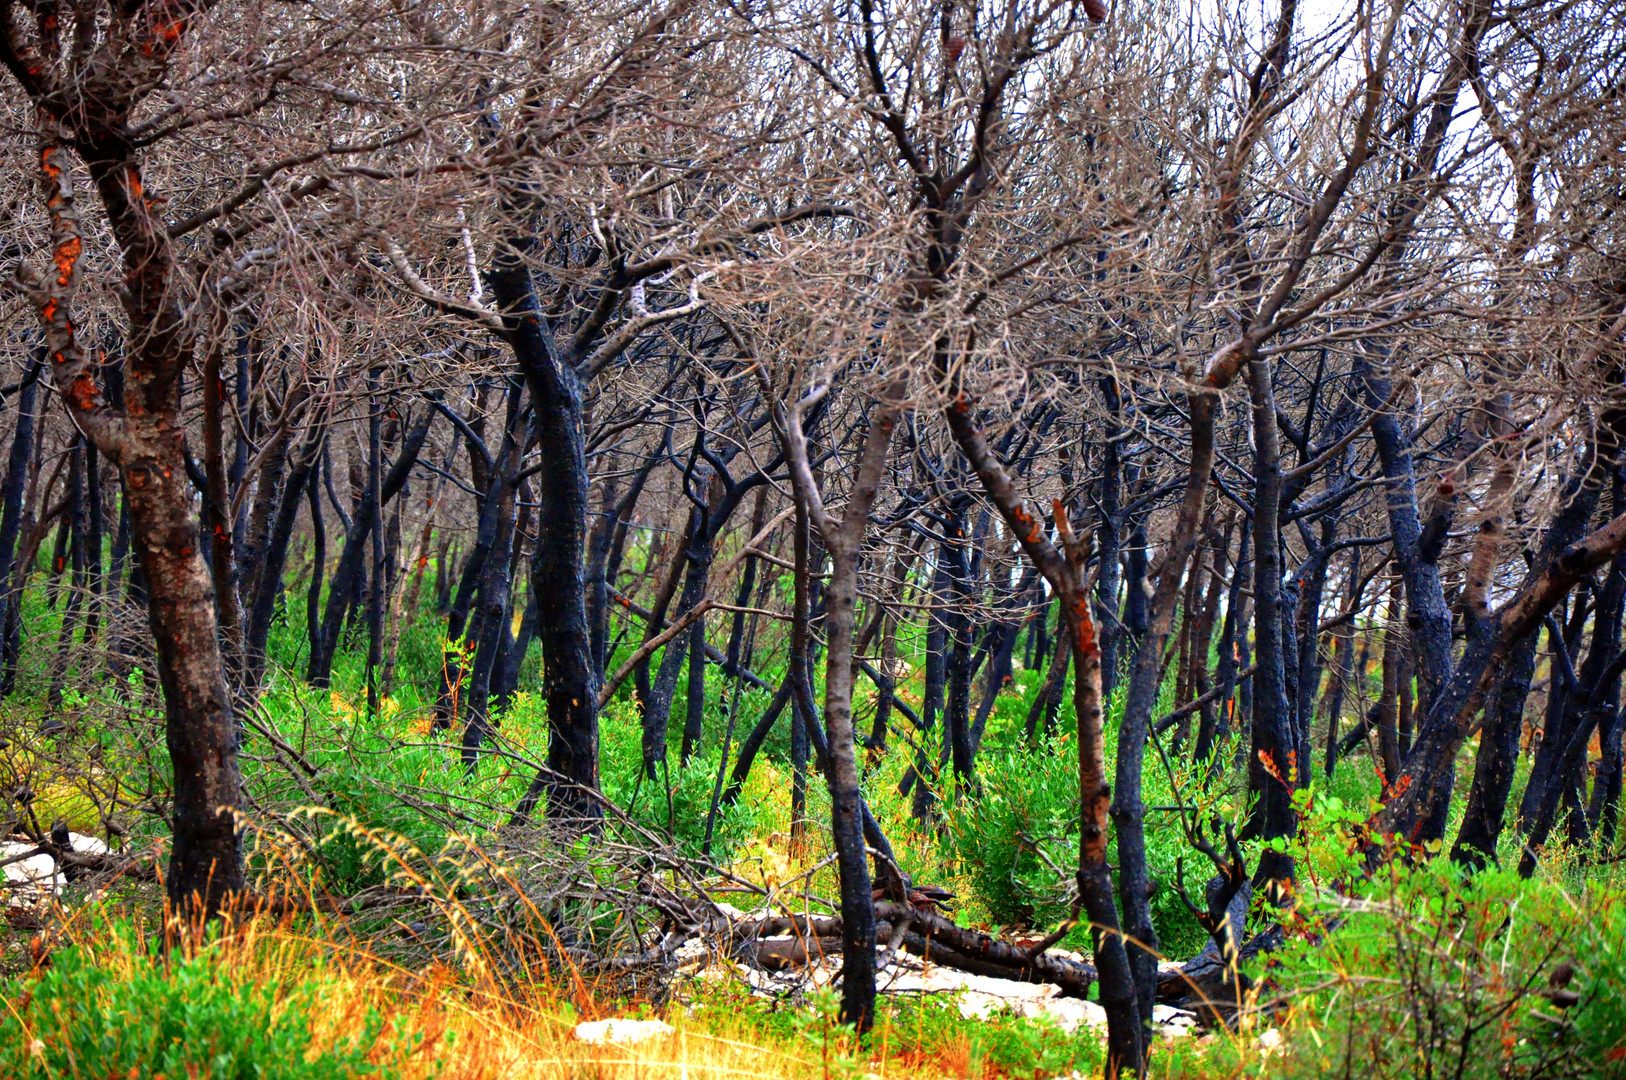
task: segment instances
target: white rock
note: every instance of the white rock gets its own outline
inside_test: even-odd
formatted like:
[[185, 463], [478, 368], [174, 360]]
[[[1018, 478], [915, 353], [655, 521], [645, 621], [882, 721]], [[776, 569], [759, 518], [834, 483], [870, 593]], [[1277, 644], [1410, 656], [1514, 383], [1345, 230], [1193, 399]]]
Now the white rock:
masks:
[[580, 1023], [574, 1030], [575, 1039], [591, 1045], [629, 1045], [672, 1033], [675, 1029], [670, 1025], [658, 1020], [639, 1020], [620, 1018]]
[[703, 962], [709, 958], [710, 953], [705, 942], [697, 937], [686, 942], [673, 953], [673, 959], [681, 966], [686, 966]]
[[[4, 864], [0, 871], [4, 875], [6, 903], [12, 907], [26, 907], [49, 898], [59, 892], [66, 882], [50, 855], [38, 854]], [[0, 863], [34, 851], [35, 845], [25, 842], [0, 842]]]
[[1260, 1049], [1267, 1052], [1279, 1048], [1283, 1042], [1283, 1035], [1278, 1029], [1271, 1027], [1260, 1034], [1257, 1039], [1257, 1044]]
[[[27, 907], [59, 894], [67, 882], [50, 854], [38, 854], [0, 867], [5, 885], [4, 892], [6, 903], [12, 907]], [[70, 833], [70, 846], [75, 853], [90, 854], [107, 854], [110, 849], [103, 840], [86, 834]], [[33, 851], [36, 845], [25, 841], [0, 842], [0, 862]]]
[[110, 850], [107, 844], [102, 840], [96, 837], [77, 833], [70, 833], [70, 845], [75, 853], [86, 854], [108, 854]]
[[1044, 1003], [1042, 1011], [1065, 1032], [1074, 1033], [1081, 1028], [1104, 1029], [1108, 1023], [1105, 1010], [1094, 1002], [1073, 998], [1058, 997]]
[[1154, 1024], [1187, 1027], [1195, 1026], [1197, 1022], [1196, 1015], [1189, 1011], [1165, 1005], [1154, 1005], [1152, 1017]]

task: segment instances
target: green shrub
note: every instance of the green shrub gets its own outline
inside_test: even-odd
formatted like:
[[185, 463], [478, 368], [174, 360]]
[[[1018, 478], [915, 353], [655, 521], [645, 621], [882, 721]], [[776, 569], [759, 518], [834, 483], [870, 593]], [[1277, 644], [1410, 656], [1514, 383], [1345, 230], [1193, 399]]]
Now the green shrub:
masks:
[[334, 1078], [383, 1078], [399, 1075], [399, 1063], [416, 1048], [416, 1040], [388, 1041], [377, 1013], [368, 1009], [360, 1024], [336, 1031], [324, 1029], [312, 1019], [332, 1007], [320, 969], [307, 969], [297, 981], [247, 975], [216, 942], [186, 955], [149, 955], [137, 932], [127, 922], [97, 927], [95, 939], [58, 950], [50, 966], [34, 975], [7, 980], [0, 990], [12, 1007], [0, 1013], [0, 1075], [25, 1080], [58, 1076], [204, 1078], [211, 1080], [327, 1080]]
[[[707, 716], [706, 741], [686, 766], [679, 763], [680, 745], [669, 744], [666, 767], [653, 781], [642, 775], [642, 729], [633, 702], [613, 701], [601, 716], [601, 782], [605, 794], [635, 821], [657, 835], [668, 836], [688, 855], [698, 856], [703, 846], [706, 822], [718, 770], [721, 734], [726, 722], [722, 716]], [[762, 815], [756, 802], [745, 796], [731, 806], [720, 806], [713, 834], [712, 856], [725, 860], [738, 844], [761, 835]], [[744, 732], [738, 729], [758, 716], [768, 696], [753, 693], [742, 697], [729, 768], [732, 777], [733, 755]], [[820, 782], [814, 773], [810, 783]]]
[[1626, 1000], [1621, 985], [1626, 962], [1626, 911], [1618, 891], [1591, 891], [1575, 898], [1550, 880], [1522, 881], [1510, 873], [1488, 872], [1465, 880], [1444, 860], [1414, 871], [1394, 870], [1356, 899], [1327, 897], [1310, 907], [1314, 921], [1264, 972], [1297, 1017], [1269, 1074], [1282, 1077], [1364, 1076], [1376, 1080], [1434, 1076], [1462, 1079], [1626, 1077]]
[[[948, 811], [950, 841], [960, 858], [969, 888], [996, 923], [1040, 927], [1069, 917], [1078, 846], [1078, 810], [1076, 744], [1068, 729], [1058, 725], [1058, 735], [1030, 748], [1013, 728], [990, 735], [979, 756], [980, 796], [962, 798]], [[1208, 865], [1190, 850], [1172, 815], [1148, 814], [1146, 833], [1148, 871], [1155, 887], [1150, 903], [1162, 953], [1179, 959], [1194, 955], [1207, 942], [1207, 935], [1180, 900], [1175, 888], [1178, 861], [1183, 858], [1191, 869], [1186, 887], [1199, 897]], [[1154, 755], [1149, 755], [1142, 796], [1148, 806], [1171, 805], [1175, 799], [1170, 781]], [[1182, 776], [1181, 795], [1189, 801], [1201, 794]], [[1107, 731], [1107, 746], [1115, 745], [1115, 731]], [[1108, 856], [1116, 863], [1116, 839]]]

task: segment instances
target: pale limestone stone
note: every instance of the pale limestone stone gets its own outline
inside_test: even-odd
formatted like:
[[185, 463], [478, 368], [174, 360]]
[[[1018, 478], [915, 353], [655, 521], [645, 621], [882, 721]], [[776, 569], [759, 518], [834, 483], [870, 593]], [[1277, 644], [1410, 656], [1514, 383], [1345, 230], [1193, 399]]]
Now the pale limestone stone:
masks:
[[580, 1023], [574, 1030], [575, 1039], [591, 1045], [629, 1045], [670, 1034], [675, 1030], [671, 1025], [659, 1020], [640, 1020], [620, 1018]]

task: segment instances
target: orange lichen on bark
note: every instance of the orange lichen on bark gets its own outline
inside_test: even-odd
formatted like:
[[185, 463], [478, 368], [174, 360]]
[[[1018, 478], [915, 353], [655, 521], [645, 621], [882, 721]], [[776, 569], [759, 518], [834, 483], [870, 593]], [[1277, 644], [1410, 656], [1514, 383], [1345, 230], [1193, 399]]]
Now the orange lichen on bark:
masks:
[[[164, 46], [173, 46], [180, 39], [186, 28], [186, 20], [181, 17], [153, 23], [152, 28], [156, 41]], [[149, 57], [156, 55], [160, 46], [150, 39], [142, 42], [139, 48], [142, 55]]]
[[1077, 650], [1082, 656], [1095, 657], [1100, 653], [1092, 619], [1087, 615], [1087, 600], [1080, 602], [1075, 612], [1075, 622], [1074, 631], [1077, 635]]
[[82, 242], [76, 235], [57, 247], [53, 260], [58, 273], [57, 284], [64, 287], [70, 285], [77, 262], [83, 250]]
[[1018, 503], [1012, 513], [1013, 519], [1025, 529], [1021, 537], [1026, 543], [1037, 543], [1040, 537], [1040, 531], [1038, 523], [1026, 509], [1024, 503]]
[[67, 396], [74, 407], [81, 410], [89, 410], [96, 407], [99, 392], [94, 382], [87, 373], [82, 372], [74, 378], [68, 391]]

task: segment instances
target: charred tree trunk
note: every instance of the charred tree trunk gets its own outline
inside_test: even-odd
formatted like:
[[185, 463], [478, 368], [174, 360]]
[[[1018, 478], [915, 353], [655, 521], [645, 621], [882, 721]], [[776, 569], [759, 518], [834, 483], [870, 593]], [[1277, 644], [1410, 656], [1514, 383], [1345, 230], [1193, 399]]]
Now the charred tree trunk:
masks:
[[[839, 874], [843, 931], [843, 978], [841, 1020], [864, 1033], [874, 1020], [876, 927], [865, 835], [865, 810], [861, 793], [852, 709], [856, 601], [858, 596], [858, 571], [867, 519], [885, 473], [891, 435], [897, 419], [897, 409], [888, 401], [870, 421], [857, 472], [840, 521], [829, 516], [808, 460], [808, 450], [799, 415], [779, 413], [777, 424], [797, 500], [799, 541], [806, 521], [816, 526], [831, 559], [831, 574], [825, 596], [827, 648], [825, 688], [825, 719], [827, 738], [824, 770], [832, 807], [832, 834]], [[805, 556], [801, 556], [799, 570], [810, 569]], [[902, 385], [894, 382], [896, 394], [901, 397]]]
[[94, 443], [86, 442], [85, 531], [85, 547], [83, 564], [84, 584], [84, 616], [85, 640], [88, 644], [96, 640], [99, 630], [105, 583], [102, 567], [102, 549], [104, 541], [104, 510], [102, 492], [100, 455]]
[[[1094, 621], [1099, 629], [1103, 701], [1111, 701], [1119, 675], [1121, 628], [1118, 603], [1119, 588], [1122, 577], [1120, 523], [1122, 489], [1121, 430], [1119, 420], [1122, 410], [1121, 392], [1116, 377], [1108, 374], [1101, 379], [1101, 389], [1108, 417], [1099, 484], [1099, 513], [1096, 530], [1096, 543], [1099, 561], [1096, 591], [1096, 613]], [[1030, 716], [1028, 731], [1031, 739], [1033, 728]], [[1044, 726], [1048, 732], [1053, 712]]]
[[595, 795], [598, 789], [598, 668], [588, 618], [588, 585], [586, 561], [590, 509], [582, 380], [570, 350], [560, 347], [546, 321], [525, 256], [534, 242], [525, 236], [504, 236], [488, 279], [502, 316], [503, 332], [529, 392], [537, 447], [545, 466], [538, 474], [538, 532], [531, 569], [531, 591], [537, 602], [543, 661], [543, 692], [549, 722], [549, 747], [545, 765], [515, 809], [514, 820], [525, 821], [545, 795], [549, 820], [567, 827], [592, 827], [603, 814]]
[[[1354, 672], [1354, 615], [1350, 614], [1335, 630], [1334, 666], [1333, 678], [1323, 701], [1326, 729], [1324, 773], [1328, 779], [1333, 778], [1338, 758], [1339, 726], [1343, 709], [1343, 701]], [[1360, 547], [1353, 547], [1350, 553], [1345, 610], [1352, 613], [1358, 610], [1361, 602]]]
[[[258, 569], [256, 586], [248, 613], [244, 647], [244, 689], [252, 695], [261, 686], [267, 661], [267, 646], [278, 603], [284, 592], [283, 574], [301, 502], [317, 491], [316, 473], [325, 436], [325, 424], [313, 422], [291, 462], [266, 539], [262, 564]], [[320, 515], [319, 499], [310, 498], [313, 540], [317, 541], [312, 572], [312, 588], [319, 598], [325, 559], [325, 531]], [[307, 606], [313, 614], [318, 607], [312, 600]]]
[[[231, 493], [225, 451], [225, 403], [227, 394], [222, 367], [226, 345], [223, 325], [217, 325], [206, 352], [202, 380], [204, 412], [204, 468], [207, 481], [203, 506], [204, 525], [209, 537], [210, 562], [222, 639], [221, 644], [229, 678], [235, 684], [241, 684], [244, 667], [244, 622], [238, 587], [234, 529], [231, 517]], [[262, 479], [262, 489], [268, 489], [273, 481], [269, 476]]]
[[[85, 534], [84, 491], [85, 438], [81, 435], [75, 438], [69, 453], [67, 502], [59, 532], [68, 541], [65, 555], [58, 556], [60, 580], [67, 597], [63, 610], [47, 693], [47, 704], [53, 710], [60, 707], [76, 628], [83, 599]], [[61, 730], [62, 724], [52, 715], [46, 719], [42, 730], [53, 732]]]
[[[1253, 678], [1253, 708], [1249, 789], [1257, 795], [1256, 809], [1246, 831], [1252, 838], [1292, 840], [1298, 829], [1292, 799], [1297, 746], [1286, 690], [1283, 630], [1291, 616], [1283, 607], [1280, 538], [1282, 474], [1271, 367], [1265, 360], [1251, 359], [1247, 365], [1255, 440], [1254, 565], [1254, 634], [1257, 664]], [[1254, 880], [1255, 890], [1267, 890], [1274, 902], [1282, 901], [1294, 878], [1293, 858], [1284, 852], [1266, 848], [1258, 858]]]
[[929, 591], [930, 602], [925, 643], [924, 681], [917, 750], [913, 767], [900, 782], [900, 794], [909, 794], [913, 785], [911, 811], [914, 818], [923, 821], [931, 817], [937, 794], [938, 776], [936, 759], [930, 752], [933, 733], [942, 718], [949, 632], [942, 611], [951, 588], [950, 554], [946, 545], [940, 544]]
[[1445, 691], [1432, 701], [1410, 755], [1402, 764], [1403, 789], [1386, 805], [1379, 818], [1377, 831], [1380, 836], [1398, 835], [1410, 845], [1443, 839], [1457, 752], [1474, 727], [1474, 722], [1491, 684], [1521, 640], [1540, 626], [1547, 613], [1581, 580], [1626, 549], [1626, 515], [1620, 515], [1582, 540], [1568, 546], [1544, 571], [1532, 571], [1521, 590], [1491, 618], [1489, 630], [1472, 638]]
[[1120, 927], [1107, 853], [1111, 790], [1106, 778], [1102, 725], [1100, 654], [1091, 613], [1091, 598], [1083, 574], [1088, 545], [1075, 542], [1060, 502], [1054, 507], [1065, 550], [1058, 550], [1044, 536], [1038, 521], [1025, 507], [972, 417], [963, 395], [945, 410], [950, 431], [1005, 521], [1058, 596], [1073, 652], [1081, 828], [1077, 881], [1080, 904], [1091, 922], [1100, 977], [1100, 1001], [1108, 1016], [1108, 1076], [1143, 1069], [1145, 1047], [1135, 978]]
[[496, 461], [486, 499], [493, 512], [492, 544], [483, 561], [484, 569], [479, 587], [480, 605], [475, 657], [464, 695], [466, 722], [462, 743], [462, 761], [465, 769], [473, 770], [481, 744], [490, 733], [490, 701], [492, 681], [509, 628], [511, 613], [511, 558], [515, 541], [516, 509], [515, 481], [525, 440], [521, 436], [521, 386], [516, 382], [510, 390], [505, 439]]
[[1398, 691], [1404, 636], [1402, 625], [1401, 581], [1397, 576], [1391, 583], [1381, 665], [1382, 679], [1376, 726], [1381, 766], [1386, 791], [1395, 781], [1399, 773], [1400, 753], [1398, 733]]
[[363, 485], [363, 494], [348, 526], [345, 543], [333, 573], [328, 600], [317, 637], [313, 640], [306, 680], [319, 687], [328, 685], [346, 617], [357, 603], [358, 593], [369, 557], [373, 530], [383, 530], [383, 510], [405, 485], [430, 431], [435, 411], [427, 408], [404, 439], [397, 457], [387, 475], [383, 474], [382, 449], [368, 464], [368, 473]]
[[[142, 169], [126, 136], [128, 114], [108, 112], [140, 100], [115, 87], [75, 84], [72, 107], [57, 115], [51, 94], [34, 94], [41, 119], [41, 172], [57, 275], [35, 283], [34, 293], [54, 363], [53, 378], [77, 425], [119, 468], [130, 510], [132, 542], [141, 568], [166, 713], [166, 739], [174, 776], [172, 857], [166, 884], [172, 901], [213, 915], [243, 884], [235, 811], [239, 798], [237, 735], [226, 685], [211, 577], [199, 549], [178, 391], [180, 378], [194, 351], [179, 305], [184, 292], [158, 199], [142, 186]], [[83, 244], [66, 144], [72, 144], [88, 167], [126, 271], [122, 304], [129, 326], [122, 414], [104, 400], [93, 363], [77, 341], [71, 313], [78, 285]], [[156, 43], [161, 20], [150, 20], [119, 48], [151, 48], [150, 56], [168, 56], [169, 45]], [[126, 79], [130, 74], [112, 62], [93, 65], [105, 78]]]
[[1218, 665], [1214, 682], [1219, 692], [1212, 710], [1204, 709], [1193, 754], [1196, 762], [1209, 761], [1209, 766], [1204, 775], [1209, 778], [1216, 776], [1224, 767], [1224, 755], [1215, 752], [1232, 736], [1232, 719], [1238, 707], [1234, 700], [1240, 666], [1238, 646], [1240, 637], [1245, 637], [1247, 620], [1243, 586], [1251, 568], [1250, 558], [1251, 529], [1245, 520], [1239, 536], [1237, 561], [1233, 565], [1218, 647]]
[[1045, 677], [1036, 694], [1025, 722], [1025, 737], [1030, 745], [1036, 745], [1038, 733], [1042, 730], [1045, 736], [1052, 734], [1072, 657], [1073, 651], [1065, 625], [1058, 627], [1053, 657], [1050, 661]]
[[[647, 456], [633, 477], [627, 490], [615, 504], [604, 506], [589, 549], [591, 561], [589, 576], [593, 589], [588, 616], [591, 636], [591, 650], [600, 679], [609, 661], [608, 647], [610, 595], [619, 572], [631, 517], [653, 470], [666, 456], [668, 445], [664, 439], [657, 451]], [[607, 488], [606, 498], [612, 493]]]
[[0, 595], [0, 698], [8, 695], [14, 688], [21, 643], [21, 589], [18, 583], [27, 570], [17, 564], [18, 555], [27, 558], [30, 553], [18, 551], [27, 516], [24, 499], [29, 477], [35, 434], [38, 388], [44, 367], [44, 357], [41, 351], [30, 363], [18, 391], [16, 422], [5, 477], [0, 492], [0, 589], [5, 590]]
[[944, 748], [958, 786], [969, 787], [974, 784], [974, 762], [971, 744], [970, 721], [970, 703], [972, 682], [970, 606], [972, 602], [968, 542], [974, 543], [978, 537], [965, 537], [963, 508], [957, 507], [951, 514], [946, 534], [951, 542], [945, 546], [951, 591], [944, 617], [948, 640], [947, 662], [945, 667]]

